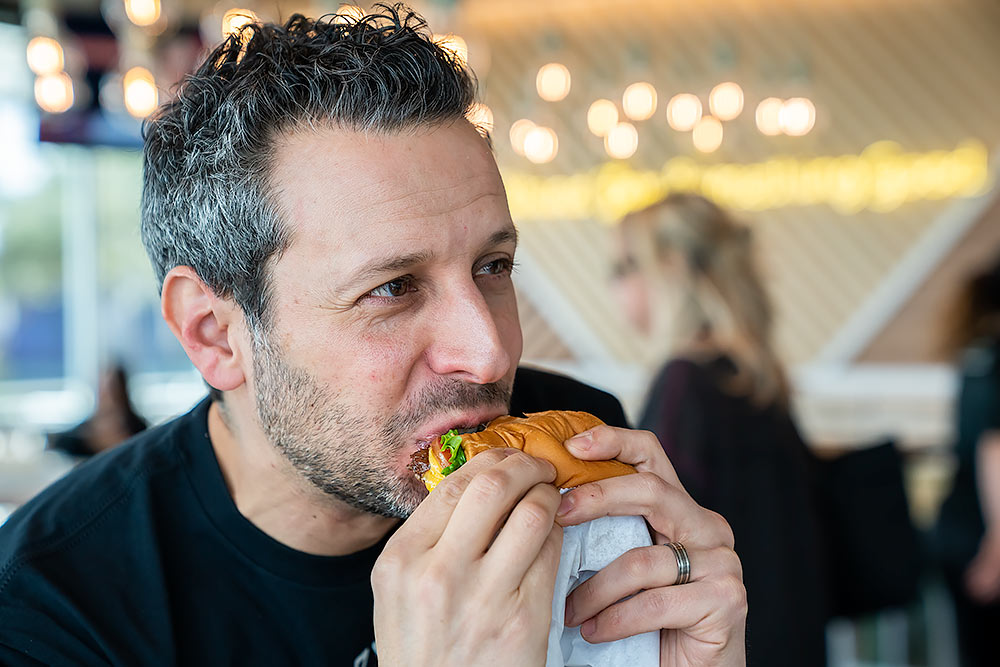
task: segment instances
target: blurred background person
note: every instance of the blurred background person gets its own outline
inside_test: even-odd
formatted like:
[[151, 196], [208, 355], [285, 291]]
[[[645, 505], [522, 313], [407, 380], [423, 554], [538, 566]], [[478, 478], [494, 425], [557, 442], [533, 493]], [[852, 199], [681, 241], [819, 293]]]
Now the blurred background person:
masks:
[[953, 356], [959, 358], [960, 386], [955, 413], [957, 438], [955, 448], [958, 465], [952, 489], [942, 505], [935, 534], [945, 578], [955, 602], [960, 649], [964, 666], [994, 665], [998, 662], [994, 635], [1000, 627], [1000, 255], [992, 265], [969, 279], [959, 294], [953, 316], [947, 319], [947, 346]]
[[678, 194], [626, 217], [620, 228], [621, 251], [615, 272], [618, 295], [631, 322], [643, 335], [649, 361], [662, 365], [652, 384], [639, 426], [656, 433], [687, 489], [698, 502], [726, 517], [733, 529], [749, 598], [748, 661], [750, 665], [823, 665], [826, 661], [824, 630], [827, 613], [823, 554], [810, 474], [810, 455], [789, 414], [789, 384], [771, 343], [772, 307], [755, 263], [750, 232], [712, 202], [698, 195]]
[[147, 428], [147, 422], [135, 411], [129, 395], [127, 372], [122, 364], [117, 363], [104, 370], [99, 383], [95, 412], [89, 418], [67, 431], [49, 434], [48, 439], [48, 447], [75, 457], [88, 457], [114, 447]]

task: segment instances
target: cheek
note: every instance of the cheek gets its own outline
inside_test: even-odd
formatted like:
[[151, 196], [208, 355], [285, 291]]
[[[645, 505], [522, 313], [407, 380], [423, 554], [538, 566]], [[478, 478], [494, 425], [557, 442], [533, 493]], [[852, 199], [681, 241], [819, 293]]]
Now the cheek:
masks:
[[420, 350], [413, 336], [389, 335], [374, 334], [369, 332], [361, 335], [350, 349], [343, 348], [340, 355], [343, 359], [346, 379], [349, 383], [353, 377], [372, 388], [374, 393], [391, 394], [396, 393], [401, 394], [405, 392], [405, 383], [412, 367], [420, 355]]
[[635, 276], [620, 281], [615, 291], [624, 311], [626, 316], [635, 327], [643, 332], [648, 332], [649, 326], [649, 297], [647, 288], [643, 282]]
[[516, 368], [519, 361], [523, 347], [523, 338], [519, 318], [515, 293], [511, 289], [510, 293], [504, 295], [490, 304], [490, 309], [499, 337], [504, 349], [511, 361], [512, 367]]

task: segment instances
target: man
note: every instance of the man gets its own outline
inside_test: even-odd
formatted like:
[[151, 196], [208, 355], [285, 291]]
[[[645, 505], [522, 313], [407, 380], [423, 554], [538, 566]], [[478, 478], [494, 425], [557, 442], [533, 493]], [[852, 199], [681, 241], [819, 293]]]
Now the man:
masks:
[[464, 117], [475, 95], [469, 73], [426, 38], [418, 18], [389, 9], [353, 25], [293, 17], [286, 26], [253, 26], [215, 51], [146, 129], [142, 236], [161, 283], [163, 316], [214, 394], [190, 413], [77, 470], [8, 520], [0, 553], [0, 660], [13, 663], [374, 664], [376, 644], [379, 664], [542, 664], [563, 527], [610, 514], [646, 516], [658, 545], [680, 540], [691, 556], [691, 583], [678, 586], [675, 552], [660, 546], [631, 551], [580, 587], [567, 601], [567, 618], [589, 641], [604, 642], [661, 627], [663, 665], [743, 664], [744, 594], [728, 524], [690, 501], [652, 435], [603, 426], [566, 444], [581, 459], [619, 459], [635, 464], [641, 474], [580, 487], [560, 498], [551, 465], [518, 452], [496, 451], [477, 456], [428, 496], [405, 466], [420, 442], [454, 427], [472, 426], [506, 412], [522, 343], [511, 279], [517, 237], [489, 145]]

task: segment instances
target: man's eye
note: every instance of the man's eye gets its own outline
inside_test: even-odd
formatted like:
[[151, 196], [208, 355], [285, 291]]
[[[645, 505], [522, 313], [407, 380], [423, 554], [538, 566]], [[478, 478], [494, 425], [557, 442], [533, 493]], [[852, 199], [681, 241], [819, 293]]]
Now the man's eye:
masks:
[[389, 281], [369, 292], [369, 296], [382, 297], [401, 297], [408, 293], [412, 286], [412, 280], [406, 277], [402, 277]]
[[478, 272], [479, 274], [490, 275], [500, 275], [511, 271], [513, 264], [511, 260], [506, 258], [501, 258], [487, 263], [480, 268]]

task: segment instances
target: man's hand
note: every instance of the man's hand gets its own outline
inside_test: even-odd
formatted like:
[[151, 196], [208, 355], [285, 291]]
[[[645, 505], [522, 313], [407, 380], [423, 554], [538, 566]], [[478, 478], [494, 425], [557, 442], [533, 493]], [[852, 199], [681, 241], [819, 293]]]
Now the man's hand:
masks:
[[[564, 495], [557, 519], [563, 525], [574, 525], [607, 515], [643, 515], [654, 532], [654, 546], [631, 549], [577, 588], [567, 599], [566, 625], [581, 625], [582, 636], [590, 642], [606, 642], [657, 629], [661, 630], [661, 666], [745, 665], [746, 594], [731, 529], [723, 517], [696, 504], [686, 492], [653, 433], [601, 426], [566, 441], [567, 448], [577, 457], [588, 460], [617, 459], [634, 465], [640, 473], [586, 484]], [[690, 583], [677, 586], [677, 561], [673, 550], [665, 546], [669, 542], [682, 542], [690, 559]]]
[[439, 484], [388, 542], [372, 572], [375, 635], [380, 665], [543, 665], [545, 659], [553, 593], [562, 544], [562, 528], [554, 523], [561, 496], [552, 484], [556, 472], [549, 463], [512, 449], [497, 449], [479, 454]]

